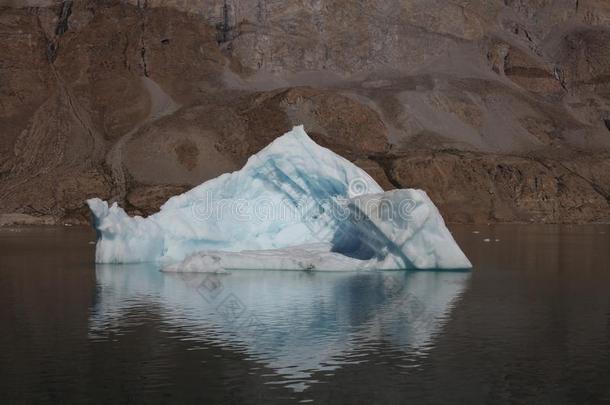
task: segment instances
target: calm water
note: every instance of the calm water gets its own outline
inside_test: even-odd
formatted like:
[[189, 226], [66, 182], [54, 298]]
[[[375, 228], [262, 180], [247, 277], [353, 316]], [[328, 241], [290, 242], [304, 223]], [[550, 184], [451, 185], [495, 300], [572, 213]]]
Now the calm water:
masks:
[[569, 404], [610, 403], [610, 227], [504, 226], [462, 226], [453, 228], [456, 238], [476, 267], [473, 272], [397, 272], [369, 273], [237, 272], [227, 275], [165, 275], [153, 266], [94, 266], [94, 233], [83, 228], [0, 229], [0, 403], [219, 403], [472, 404]]

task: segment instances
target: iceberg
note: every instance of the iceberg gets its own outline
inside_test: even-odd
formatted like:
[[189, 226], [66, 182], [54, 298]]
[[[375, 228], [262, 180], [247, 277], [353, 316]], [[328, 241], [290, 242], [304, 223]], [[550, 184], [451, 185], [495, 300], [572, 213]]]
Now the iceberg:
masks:
[[97, 198], [88, 200], [97, 232], [96, 263], [162, 263], [164, 271], [217, 272], [236, 269], [339, 270], [456, 269], [472, 268], [471, 264], [454, 240], [436, 207], [424, 191], [413, 189], [384, 191], [367, 173], [339, 155], [314, 143], [300, 125], [274, 141], [258, 153], [250, 157], [241, 170], [219, 176], [167, 201], [158, 212], [146, 218], [130, 216], [115, 203], [111, 205]]

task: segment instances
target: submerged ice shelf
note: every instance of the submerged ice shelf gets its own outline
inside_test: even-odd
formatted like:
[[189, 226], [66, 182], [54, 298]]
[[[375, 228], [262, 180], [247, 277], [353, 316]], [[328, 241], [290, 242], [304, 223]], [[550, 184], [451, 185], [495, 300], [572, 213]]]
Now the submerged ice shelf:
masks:
[[109, 207], [108, 203], [99, 199], [88, 200], [98, 234], [96, 262], [103, 263], [161, 262], [165, 271], [221, 271], [229, 269], [341, 270], [378, 269], [470, 269], [471, 264], [454, 240], [437, 209], [424, 191], [412, 189], [385, 191], [365, 172], [350, 162], [311, 140], [302, 127], [296, 127], [250, 158], [241, 170], [219, 176], [167, 201], [159, 212], [146, 218], [129, 216], [116, 203]]

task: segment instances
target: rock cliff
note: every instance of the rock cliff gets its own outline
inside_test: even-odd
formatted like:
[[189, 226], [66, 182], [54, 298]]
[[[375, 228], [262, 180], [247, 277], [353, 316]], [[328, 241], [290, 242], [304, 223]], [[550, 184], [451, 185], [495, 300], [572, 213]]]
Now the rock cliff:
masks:
[[76, 223], [88, 220], [84, 199], [94, 196], [121, 202], [131, 213], [151, 214], [167, 196], [241, 166], [250, 155], [295, 125], [302, 123], [315, 140], [362, 166], [384, 187], [420, 187], [426, 189], [448, 220], [459, 222], [610, 222], [610, 3], [604, 0], [403, 0], [0, 0], [0, 131], [0, 223]]

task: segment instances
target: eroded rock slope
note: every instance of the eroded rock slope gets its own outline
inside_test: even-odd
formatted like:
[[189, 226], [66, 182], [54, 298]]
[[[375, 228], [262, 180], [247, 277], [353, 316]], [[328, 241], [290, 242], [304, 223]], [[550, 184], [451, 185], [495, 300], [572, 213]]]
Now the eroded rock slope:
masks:
[[84, 222], [89, 218], [83, 200], [93, 196], [118, 201], [133, 213], [150, 214], [169, 196], [242, 165], [248, 157], [296, 124], [303, 124], [316, 141], [364, 167], [384, 187], [420, 187], [426, 189], [450, 222], [610, 222], [610, 3], [604, 0], [226, 0], [4, 0], [0, 2], [0, 131], [0, 222]]

